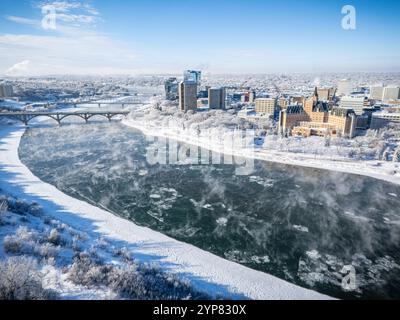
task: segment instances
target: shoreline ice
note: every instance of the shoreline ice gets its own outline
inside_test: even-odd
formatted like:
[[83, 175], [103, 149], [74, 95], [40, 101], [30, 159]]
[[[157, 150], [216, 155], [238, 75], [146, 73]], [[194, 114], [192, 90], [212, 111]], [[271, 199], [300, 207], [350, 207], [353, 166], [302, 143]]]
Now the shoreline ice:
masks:
[[18, 154], [18, 148], [25, 129], [21, 127], [14, 126], [8, 127], [4, 126], [0, 131], [0, 189], [22, 199], [40, 204], [44, 209], [45, 214], [66, 222], [72, 226], [86, 233], [93, 241], [101, 236], [106, 237], [118, 245], [127, 246], [139, 261], [158, 263], [160, 267], [190, 280], [195, 287], [213, 295], [217, 293], [234, 298], [267, 299], [332, 299], [327, 296], [311, 290], [300, 287], [263, 272], [257, 271], [227, 260], [193, 246], [176, 240], [148, 228], [138, 226], [132, 222], [114, 215], [109, 212], [64, 194], [55, 187], [40, 180], [20, 161]]
[[376, 160], [366, 161], [363, 160], [355, 161], [339, 159], [334, 160], [312, 155], [284, 152], [280, 152], [273, 150], [257, 149], [253, 150], [239, 149], [228, 149], [224, 146], [216, 143], [210, 143], [210, 140], [196, 137], [194, 139], [191, 135], [180, 132], [178, 134], [165, 128], [160, 128], [134, 121], [131, 119], [125, 119], [121, 122], [127, 126], [141, 131], [144, 135], [156, 137], [170, 138], [177, 141], [194, 145], [216, 152], [221, 152], [221, 147], [225, 154], [238, 157], [243, 157], [275, 163], [312, 168], [365, 176], [388, 182], [395, 184], [400, 185], [400, 171], [395, 175], [391, 175], [386, 172], [392, 169], [393, 162], [385, 162]]

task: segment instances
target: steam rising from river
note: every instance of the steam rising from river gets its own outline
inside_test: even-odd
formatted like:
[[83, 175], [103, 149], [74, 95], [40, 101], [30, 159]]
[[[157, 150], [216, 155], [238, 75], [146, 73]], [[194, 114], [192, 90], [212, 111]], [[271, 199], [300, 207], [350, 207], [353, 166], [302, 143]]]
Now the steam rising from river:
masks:
[[[61, 127], [37, 128], [28, 131], [21, 143], [20, 154], [23, 161], [40, 178], [53, 184], [63, 191], [169, 235], [213, 252], [226, 258], [338, 297], [400, 297], [400, 212], [400, 187], [369, 178], [311, 169], [256, 162], [255, 172], [248, 176], [236, 176], [234, 166], [149, 165], [146, 160], [147, 143], [141, 134], [120, 124], [96, 124], [84, 125], [65, 125]], [[354, 265], [357, 273], [357, 291], [345, 292], [341, 289], [342, 269], [344, 265]]]

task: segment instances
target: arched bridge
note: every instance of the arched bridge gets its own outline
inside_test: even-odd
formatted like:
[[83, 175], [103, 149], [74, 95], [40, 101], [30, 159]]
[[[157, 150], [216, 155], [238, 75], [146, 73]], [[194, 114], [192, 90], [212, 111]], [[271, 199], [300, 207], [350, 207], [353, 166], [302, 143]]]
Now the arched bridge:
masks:
[[61, 124], [61, 121], [68, 117], [72, 117], [73, 116], [82, 118], [87, 123], [89, 119], [95, 116], [102, 116], [106, 118], [110, 121], [114, 117], [118, 115], [126, 116], [131, 111], [124, 110], [119, 111], [91, 111], [69, 112], [9, 112], [0, 112], [0, 117], [5, 117], [18, 120], [27, 125], [33, 119], [39, 117], [46, 117], [50, 118], [54, 120], [59, 124]]
[[132, 98], [120, 99], [110, 99], [100, 100], [74, 101], [67, 101], [69, 100], [62, 101], [58, 101], [57, 104], [60, 105], [72, 105], [76, 107], [80, 105], [96, 105], [100, 108], [103, 105], [117, 105], [122, 106], [122, 108], [129, 105], [143, 105], [144, 103], [140, 99], [131, 97]]

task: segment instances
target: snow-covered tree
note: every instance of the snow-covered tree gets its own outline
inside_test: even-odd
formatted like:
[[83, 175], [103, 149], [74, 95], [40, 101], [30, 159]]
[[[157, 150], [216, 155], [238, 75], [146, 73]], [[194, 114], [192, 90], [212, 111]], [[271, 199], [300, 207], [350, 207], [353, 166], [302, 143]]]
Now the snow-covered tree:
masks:
[[39, 269], [35, 260], [23, 256], [21, 257], [12, 257], [0, 262], [0, 300], [42, 300], [55, 298], [55, 294], [50, 291], [43, 288], [42, 284], [43, 276]]
[[388, 148], [386, 148], [382, 155], [382, 160], [385, 161], [389, 161], [390, 149]]
[[0, 213], [6, 212], [8, 209], [8, 204], [6, 200], [0, 199]]
[[325, 136], [325, 147], [330, 147], [331, 143], [331, 138], [330, 134], [329, 134]]
[[395, 151], [393, 157], [393, 161], [396, 162], [400, 162], [400, 147], [398, 147]]

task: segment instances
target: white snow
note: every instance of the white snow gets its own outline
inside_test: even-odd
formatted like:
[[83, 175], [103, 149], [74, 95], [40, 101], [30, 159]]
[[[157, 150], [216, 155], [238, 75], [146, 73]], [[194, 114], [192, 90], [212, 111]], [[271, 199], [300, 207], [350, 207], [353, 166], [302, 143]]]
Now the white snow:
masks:
[[24, 132], [23, 127], [0, 127], [0, 188], [22, 199], [40, 204], [44, 209], [46, 214], [66, 223], [77, 229], [87, 233], [88, 237], [94, 240], [105, 237], [118, 245], [130, 247], [139, 261], [158, 263], [168, 271], [184, 275], [190, 279], [194, 286], [213, 294], [217, 292], [237, 298], [244, 297], [255, 299], [329, 299], [330, 297], [292, 284], [265, 273], [253, 270], [244, 266], [226, 260], [188, 244], [180, 242], [147, 228], [137, 226], [133, 223], [87, 203], [73, 198], [61, 192], [53, 186], [43, 182], [21, 163], [18, 156], [18, 148], [20, 140]]
[[90, 288], [72, 283], [68, 278], [67, 274], [61, 272], [61, 270], [54, 267], [55, 266], [47, 265], [42, 269], [43, 275], [44, 273], [43, 286], [44, 288], [54, 290], [59, 294], [61, 299], [73, 300], [110, 300], [118, 298], [116, 294], [107, 288]]
[[[149, 115], [145, 120], [141, 119], [137, 121], [132, 117], [123, 120], [122, 123], [128, 126], [139, 130], [148, 136], [168, 138], [178, 141], [198, 146], [212, 151], [218, 153], [223, 150], [224, 154], [242, 158], [242, 157], [298, 166], [321, 169], [367, 176], [396, 184], [400, 184], [400, 164], [393, 162], [373, 160], [359, 160], [330, 155], [319, 155], [281, 151], [264, 148], [256, 148], [236, 147], [227, 146], [222, 139], [216, 139], [210, 140], [208, 136], [205, 137], [199, 136], [191, 129], [182, 129], [178, 127], [163, 127], [158, 119], [151, 119]], [[256, 178], [254, 182], [266, 184], [264, 186], [272, 186], [271, 181], [260, 181]], [[255, 178], [250, 176], [250, 179]]]

